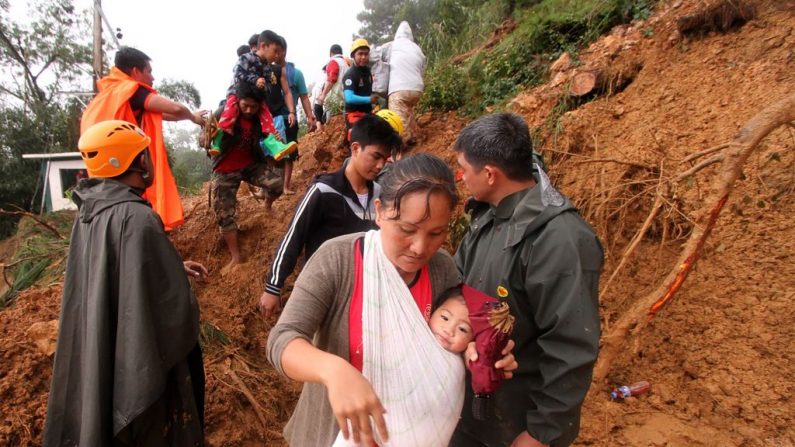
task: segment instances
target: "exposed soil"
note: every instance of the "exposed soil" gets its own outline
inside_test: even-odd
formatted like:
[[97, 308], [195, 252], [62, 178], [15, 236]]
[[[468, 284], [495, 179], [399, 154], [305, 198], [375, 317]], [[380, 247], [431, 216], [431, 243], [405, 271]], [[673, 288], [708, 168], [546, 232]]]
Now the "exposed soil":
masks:
[[[795, 318], [790, 310], [795, 299], [795, 196], [795, 129], [783, 128], [774, 131], [751, 158], [693, 272], [675, 299], [654, 318], [635, 347], [630, 343], [607, 377], [612, 385], [647, 380], [653, 384], [650, 393], [618, 403], [608, 400], [609, 384], [597, 384], [584, 405], [580, 445], [679, 446], [795, 446], [793, 391]], [[757, 16], [739, 29], [684, 38], [676, 30], [676, 19], [704, 8], [700, 0], [663, 1], [651, 20], [615, 29], [568, 65], [559, 63], [547, 84], [520, 94], [509, 106], [534, 126], [555, 184], [576, 203], [604, 242], [607, 257], [603, 280], [612, 275], [629, 241], [650, 213], [660, 166], [664, 173], [680, 172], [688, 167], [679, 163], [686, 155], [732, 139], [743, 124], [759, 110], [795, 91], [795, 1], [757, 1]], [[267, 268], [301, 194], [283, 197], [269, 213], [244, 187], [239, 194], [238, 219], [246, 262], [224, 275], [220, 273], [229, 258], [204, 194], [185, 199], [186, 223], [172, 236], [183, 257], [202, 262], [212, 271], [207, 283], [194, 283], [204, 320], [227, 336], [212, 334], [204, 349], [207, 378], [207, 439], [210, 446], [283, 445], [280, 432], [295, 403], [300, 387], [278, 376], [265, 360], [265, 342], [272, 323], [258, 316], [256, 304]], [[58, 285], [22, 294], [13, 306], [0, 312], [0, 445], [40, 445], [52, 362], [45, 353], [47, 330], [32, 324], [57, 319], [61, 289]], [[670, 269], [692, 225], [692, 213], [700, 208], [717, 167], [711, 167], [679, 185], [675, 201], [659, 219], [601, 299], [604, 331], [633, 301], [656, 287]], [[345, 156], [336, 148], [343, 130], [338, 117], [322, 132], [304, 137], [294, 176], [294, 189], [302, 191], [316, 172], [337, 168]], [[468, 120], [453, 114], [426, 114], [420, 118], [420, 136], [415, 151], [432, 152], [455, 165], [450, 146]], [[624, 73], [619, 67], [633, 67], [631, 79], [619, 88], [575, 101], [566, 96], [568, 82], [577, 70], [593, 69]], [[252, 403], [241, 390], [242, 382], [257, 402]]]

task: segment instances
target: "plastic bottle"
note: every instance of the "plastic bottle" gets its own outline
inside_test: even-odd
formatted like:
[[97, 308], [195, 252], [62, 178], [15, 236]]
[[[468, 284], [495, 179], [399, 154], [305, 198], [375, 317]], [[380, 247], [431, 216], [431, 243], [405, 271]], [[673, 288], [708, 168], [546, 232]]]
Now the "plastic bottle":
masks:
[[650, 388], [650, 383], [647, 381], [639, 381], [641, 382], [634, 383], [628, 386], [621, 386], [614, 389], [610, 394], [611, 398], [615, 400], [619, 399], [623, 399], [632, 396], [636, 396], [647, 392]]

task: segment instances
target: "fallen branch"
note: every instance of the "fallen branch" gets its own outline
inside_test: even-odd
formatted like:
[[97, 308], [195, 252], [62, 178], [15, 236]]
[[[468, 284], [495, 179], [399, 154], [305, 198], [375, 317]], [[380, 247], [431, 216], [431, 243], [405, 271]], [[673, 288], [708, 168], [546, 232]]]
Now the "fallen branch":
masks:
[[11, 211], [0, 209], [0, 215], [11, 215], [28, 217], [47, 229], [51, 232], [58, 238], [62, 240], [65, 239], [58, 230], [49, 224], [43, 221], [32, 213], [23, 210], [18, 207], [14, 206], [19, 211]]
[[715, 152], [725, 149], [730, 146], [730, 143], [724, 143], [719, 145], [706, 149], [699, 151], [688, 156], [683, 159], [681, 163], [685, 163]]
[[267, 422], [262, 412], [261, 407], [257, 400], [254, 398], [253, 394], [245, 384], [237, 375], [231, 367], [224, 362], [223, 367], [224, 373], [230, 376], [237, 386], [237, 390], [241, 392], [245, 396], [252, 406], [263, 427], [263, 429], [267, 431]]
[[580, 160], [572, 162], [575, 164], [600, 163], [611, 163], [622, 164], [640, 168], [654, 172], [658, 171], [657, 167], [640, 163], [623, 160], [608, 158], [601, 158], [603, 159], [598, 159]]
[[699, 171], [713, 164], [723, 161], [725, 157], [723, 153], [718, 153], [707, 159], [700, 162], [681, 174], [677, 175], [676, 181], [680, 181], [684, 179], [693, 175]]
[[593, 381], [599, 385], [603, 383], [615, 359], [625, 346], [630, 333], [636, 337], [660, 309], [671, 300], [681, 287], [700, 255], [700, 251], [715, 225], [721, 211], [727, 201], [736, 181], [739, 177], [746, 160], [758, 145], [760, 141], [777, 128], [795, 121], [795, 94], [786, 98], [766, 108], [753, 117], [741, 130], [739, 135], [730, 143], [725, 153], [721, 173], [713, 180], [712, 192], [704, 207], [697, 213], [697, 223], [692, 232], [674, 267], [655, 290], [635, 302], [603, 338], [601, 351], [594, 372]]

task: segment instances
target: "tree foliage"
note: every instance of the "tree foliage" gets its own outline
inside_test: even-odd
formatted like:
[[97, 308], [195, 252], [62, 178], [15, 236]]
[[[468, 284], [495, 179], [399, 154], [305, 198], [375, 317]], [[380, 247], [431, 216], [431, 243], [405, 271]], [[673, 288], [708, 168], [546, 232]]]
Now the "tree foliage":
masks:
[[170, 79], [164, 79], [157, 87], [158, 93], [173, 100], [184, 104], [193, 109], [197, 109], [201, 103], [201, 98], [199, 92], [193, 84], [187, 81], [174, 80]]
[[65, 89], [73, 88], [90, 72], [91, 48], [88, 43], [88, 21], [86, 13], [76, 11], [71, 0], [35, 0], [30, 5], [23, 23], [10, 21], [10, 7], [7, 0], [0, 4], [0, 58], [1, 92], [10, 96], [30, 107], [34, 112], [42, 112], [41, 107], [49, 105], [55, 96]]
[[400, 10], [408, 3], [415, 3], [416, 0], [364, 0], [364, 11], [357, 14], [357, 18], [363, 25], [357, 33], [362, 37], [368, 40], [371, 45], [381, 44], [392, 39], [395, 18]]
[[[376, 39], [378, 43], [389, 41], [400, 22], [404, 20], [411, 25], [415, 40], [425, 53], [428, 63], [425, 82], [425, 91], [420, 107], [424, 109], [447, 110], [457, 109], [472, 115], [478, 115], [487, 109], [498, 108], [519, 90], [543, 81], [549, 64], [565, 50], [573, 54], [615, 25], [647, 17], [658, 0], [367, 0], [364, 11], [357, 16], [364, 24], [359, 34]], [[486, 50], [469, 52], [491, 38], [497, 27], [508, 19], [512, 20], [511, 29]], [[465, 58], [450, 60], [455, 56], [468, 54]]]
[[[79, 134], [79, 118], [83, 107], [75, 97], [61, 93], [65, 90], [85, 90], [90, 84], [90, 65], [91, 51], [88, 41], [87, 13], [75, 10], [71, 0], [33, 0], [21, 22], [13, 21], [8, 0], [0, 0], [0, 179], [0, 207], [17, 206], [27, 210], [35, 209], [42, 190], [39, 177], [40, 162], [21, 159], [22, 154], [42, 152], [49, 153], [75, 150]], [[13, 228], [14, 219], [4, 218], [0, 220], [0, 237], [7, 236]]]

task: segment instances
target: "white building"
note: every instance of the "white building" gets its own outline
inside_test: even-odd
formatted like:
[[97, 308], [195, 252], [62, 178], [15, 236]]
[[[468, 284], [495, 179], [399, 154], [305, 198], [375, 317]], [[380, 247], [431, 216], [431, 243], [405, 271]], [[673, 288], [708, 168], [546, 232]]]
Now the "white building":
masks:
[[67, 209], [76, 209], [76, 205], [71, 201], [69, 192], [76, 184], [79, 178], [87, 177], [86, 167], [79, 152], [68, 152], [64, 153], [32, 154], [22, 154], [23, 159], [37, 159], [43, 161], [41, 172], [42, 177], [40, 181], [43, 186], [41, 212], [49, 212]]

